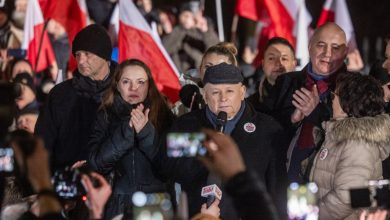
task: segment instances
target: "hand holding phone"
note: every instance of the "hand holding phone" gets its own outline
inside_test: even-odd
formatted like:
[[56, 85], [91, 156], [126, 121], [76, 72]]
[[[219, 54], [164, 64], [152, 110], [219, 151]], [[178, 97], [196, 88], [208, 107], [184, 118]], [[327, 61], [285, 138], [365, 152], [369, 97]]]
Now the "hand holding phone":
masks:
[[167, 138], [167, 153], [169, 157], [188, 157], [203, 156], [207, 153], [206, 149], [203, 145], [203, 143], [206, 137], [204, 133], [199, 132], [189, 133], [179, 132], [175, 132], [177, 133], [168, 133]]
[[[107, 182], [104, 177], [92, 171], [89, 175], [85, 174], [82, 175], [81, 180], [82, 183], [87, 193], [87, 197], [86, 204], [90, 211], [90, 218], [95, 219], [102, 219], [102, 217], [105, 205], [110, 196], [112, 192], [111, 186]], [[93, 178], [98, 184], [94, 184], [92, 180]]]
[[[237, 174], [246, 170], [246, 168], [239, 150], [237, 145], [231, 137], [219, 132], [212, 130], [208, 129], [204, 129], [204, 133], [207, 135], [208, 139], [204, 141], [204, 145], [207, 150], [207, 155], [198, 158], [210, 171], [216, 174], [222, 178], [222, 179], [227, 180]], [[231, 162], [234, 161], [234, 163]]]

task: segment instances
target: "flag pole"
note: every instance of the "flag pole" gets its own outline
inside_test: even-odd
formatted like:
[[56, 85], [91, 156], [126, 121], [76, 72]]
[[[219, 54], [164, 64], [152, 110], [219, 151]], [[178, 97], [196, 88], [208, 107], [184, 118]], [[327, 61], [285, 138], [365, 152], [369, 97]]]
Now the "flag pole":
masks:
[[221, 0], [215, 0], [216, 6], [217, 19], [218, 31], [219, 40], [222, 42], [225, 41], [224, 32], [223, 24], [222, 9]]
[[234, 43], [235, 45], [237, 42], [237, 29], [238, 25], [239, 17], [236, 13], [233, 18], [231, 29], [231, 37], [230, 42]]
[[37, 67], [39, 60], [42, 47], [43, 40], [45, 31], [47, 28], [48, 23], [50, 19], [50, 17], [48, 20], [44, 22], [44, 26], [40, 36], [39, 45], [38, 47], [37, 58], [35, 62], [35, 66], [34, 71], [36, 74]]

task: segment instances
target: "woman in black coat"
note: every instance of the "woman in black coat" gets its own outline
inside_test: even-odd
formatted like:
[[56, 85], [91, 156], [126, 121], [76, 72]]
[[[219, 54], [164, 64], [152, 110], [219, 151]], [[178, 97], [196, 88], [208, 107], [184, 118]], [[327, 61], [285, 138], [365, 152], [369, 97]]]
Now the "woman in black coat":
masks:
[[128, 210], [131, 210], [131, 197], [134, 192], [141, 191], [147, 193], [162, 192], [167, 190], [167, 185], [157, 177], [150, 162], [157, 152], [159, 144], [158, 143], [163, 132], [170, 126], [173, 116], [164, 99], [157, 89], [148, 66], [139, 60], [131, 59], [121, 63], [115, 74], [110, 87], [104, 95], [93, 132], [89, 142], [90, 151], [89, 162], [92, 168], [104, 175], [114, 173], [113, 186], [113, 193], [106, 207], [105, 219], [109, 219]]

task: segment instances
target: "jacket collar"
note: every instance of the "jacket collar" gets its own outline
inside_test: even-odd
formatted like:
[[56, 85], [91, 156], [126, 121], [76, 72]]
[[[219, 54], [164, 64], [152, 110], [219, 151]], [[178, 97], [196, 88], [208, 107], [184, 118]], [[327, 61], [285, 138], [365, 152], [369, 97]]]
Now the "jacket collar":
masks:
[[81, 75], [77, 69], [75, 70], [74, 77], [72, 81], [72, 84], [78, 94], [82, 96], [82, 97], [89, 98], [93, 99], [96, 103], [100, 103], [101, 101], [102, 95], [103, 93], [109, 86], [117, 65], [114, 61], [111, 61], [110, 67], [110, 71], [107, 77], [103, 80], [93, 80], [88, 77]]
[[[250, 123], [255, 123], [255, 120], [257, 113], [253, 107], [249, 102], [245, 100], [245, 107], [243, 112], [241, 116], [238, 120], [235, 127], [231, 133], [231, 136], [233, 136], [241, 131], [245, 124], [249, 122]], [[204, 108], [199, 112], [201, 113], [200, 116], [201, 123], [204, 127], [213, 129], [214, 127], [210, 121], [208, 119], [206, 115], [206, 108]]]
[[386, 159], [390, 152], [390, 116], [386, 114], [382, 114], [374, 117], [365, 117], [359, 118], [349, 117], [344, 119], [338, 120], [334, 120], [323, 123], [327, 140], [340, 142], [354, 140], [368, 142], [371, 144], [369, 146], [377, 148], [380, 150], [381, 158]]

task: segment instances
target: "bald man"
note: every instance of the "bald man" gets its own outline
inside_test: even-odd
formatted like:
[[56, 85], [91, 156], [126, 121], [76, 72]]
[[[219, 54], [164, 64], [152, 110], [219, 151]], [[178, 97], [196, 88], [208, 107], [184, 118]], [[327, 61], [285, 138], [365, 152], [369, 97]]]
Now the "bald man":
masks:
[[347, 72], [344, 61], [347, 55], [348, 50], [345, 32], [335, 23], [327, 23], [316, 29], [309, 43], [309, 48], [310, 62], [300, 71], [284, 74], [277, 78], [273, 91], [273, 116], [284, 125], [292, 140], [287, 151], [287, 167], [290, 181], [303, 181], [300, 174], [301, 161], [307, 158], [313, 153], [316, 148], [313, 138], [313, 127], [316, 126], [320, 127], [322, 122], [330, 119], [332, 114], [330, 94], [335, 88], [336, 77], [341, 73]]

